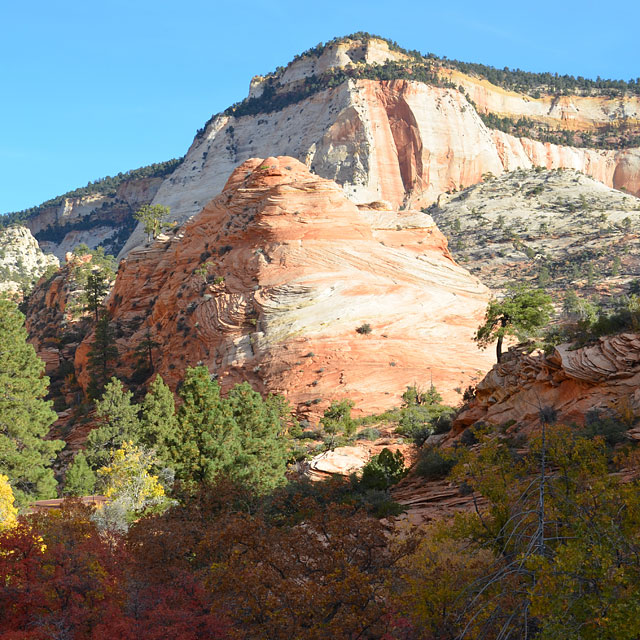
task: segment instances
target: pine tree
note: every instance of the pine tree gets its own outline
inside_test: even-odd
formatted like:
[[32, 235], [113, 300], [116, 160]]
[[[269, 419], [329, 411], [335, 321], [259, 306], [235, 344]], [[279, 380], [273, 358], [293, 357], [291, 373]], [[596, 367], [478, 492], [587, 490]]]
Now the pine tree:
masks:
[[108, 381], [111, 377], [113, 372], [112, 368], [112, 364], [118, 355], [118, 351], [116, 347], [112, 329], [110, 327], [108, 314], [105, 312], [100, 318], [97, 323], [95, 331], [94, 340], [88, 355], [90, 376], [90, 383], [88, 389], [89, 396], [93, 399], [100, 397]]
[[173, 394], [159, 374], [150, 385], [142, 405], [142, 411], [137, 443], [149, 449], [153, 450], [159, 463], [173, 467], [170, 450], [170, 443], [175, 439], [175, 435], [178, 428]]
[[172, 449], [172, 453], [176, 466], [176, 477], [184, 481], [211, 482], [220, 473], [230, 469], [239, 452], [240, 442], [238, 427], [227, 404], [221, 399], [219, 383], [212, 380], [206, 367], [201, 366], [187, 369], [180, 393], [183, 402], [178, 411], [178, 423], [179, 427]]
[[96, 404], [96, 415], [102, 419], [102, 425], [91, 431], [87, 439], [87, 460], [92, 469], [96, 470], [107, 464], [110, 459], [112, 451], [120, 447], [124, 441], [135, 441], [140, 430], [140, 424], [138, 418], [138, 406], [131, 403], [133, 394], [125, 389], [120, 381], [113, 377], [105, 387], [103, 396]]
[[93, 494], [97, 478], [95, 474], [90, 467], [84, 452], [80, 451], [75, 457], [72, 463], [66, 473], [63, 494], [71, 496], [84, 496]]
[[24, 317], [13, 302], [0, 298], [0, 468], [7, 475], [12, 486], [18, 505], [24, 505], [30, 500], [55, 496], [56, 481], [50, 466], [57, 453], [64, 445], [62, 441], [44, 439], [57, 416], [51, 409], [51, 403], [43, 399], [47, 392], [48, 378], [42, 376], [44, 364], [37, 356], [32, 345], [27, 343], [27, 333], [24, 327]]
[[229, 392], [227, 400], [232, 412], [239, 431], [240, 448], [230, 472], [231, 477], [251, 487], [261, 493], [272, 489], [284, 482], [288, 449], [285, 436], [286, 428], [284, 421], [287, 414], [280, 411], [281, 405], [276, 402], [265, 401], [259, 393], [253, 390], [247, 382], [237, 385]]

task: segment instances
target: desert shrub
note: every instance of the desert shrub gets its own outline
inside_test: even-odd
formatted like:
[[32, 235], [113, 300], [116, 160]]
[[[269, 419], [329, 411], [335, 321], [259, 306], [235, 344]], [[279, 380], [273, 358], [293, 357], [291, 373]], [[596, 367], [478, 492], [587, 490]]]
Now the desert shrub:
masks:
[[626, 440], [626, 433], [628, 426], [611, 415], [604, 412], [596, 408], [588, 412], [585, 417], [585, 425], [582, 431], [582, 435], [588, 438], [601, 437], [608, 446], [612, 447]]
[[364, 466], [360, 482], [360, 487], [366, 490], [372, 489], [377, 490], [386, 490], [406, 475], [406, 470], [404, 464], [404, 457], [400, 451], [393, 452], [385, 447], [379, 454], [375, 456]]
[[445, 454], [439, 450], [434, 448], [423, 448], [420, 452], [418, 461], [415, 468], [416, 473], [420, 476], [429, 480], [442, 478], [446, 476], [455, 464], [455, 457], [449, 453]]
[[361, 440], [365, 440], [374, 441], [380, 437], [380, 430], [373, 428], [369, 427], [364, 429], [359, 433], [357, 434], [356, 439]]

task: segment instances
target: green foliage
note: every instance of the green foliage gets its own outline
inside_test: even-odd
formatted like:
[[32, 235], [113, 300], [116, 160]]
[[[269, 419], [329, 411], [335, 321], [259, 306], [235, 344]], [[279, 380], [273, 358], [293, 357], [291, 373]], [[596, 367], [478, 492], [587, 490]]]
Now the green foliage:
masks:
[[143, 205], [134, 215], [134, 219], [142, 223], [146, 234], [151, 238], [155, 239], [165, 229], [169, 226], [167, 221], [170, 214], [170, 207], [157, 204], [155, 205]]
[[99, 319], [96, 325], [93, 342], [88, 353], [88, 367], [90, 374], [90, 382], [88, 388], [89, 396], [93, 399], [98, 398], [103, 392], [107, 383], [112, 376], [113, 372], [113, 364], [118, 356], [118, 352], [115, 342], [113, 331], [110, 325], [110, 318], [106, 312]]
[[80, 451], [75, 456], [73, 462], [69, 467], [66, 473], [63, 491], [64, 495], [73, 496], [80, 496], [93, 495], [97, 479], [95, 474], [89, 465], [84, 452]]
[[379, 454], [375, 456], [364, 466], [360, 480], [361, 487], [366, 490], [372, 489], [385, 491], [398, 482], [406, 475], [407, 471], [404, 464], [404, 457], [400, 451], [393, 452], [385, 447]]
[[327, 437], [327, 445], [330, 450], [339, 444], [338, 437], [341, 434], [346, 437], [352, 436], [355, 432], [356, 424], [351, 415], [351, 411], [354, 405], [353, 401], [347, 399], [340, 401], [333, 401], [329, 407], [325, 411], [323, 416], [320, 421], [320, 424]]
[[90, 432], [87, 441], [86, 455], [88, 464], [95, 470], [108, 464], [113, 450], [119, 449], [124, 441], [136, 441], [140, 428], [137, 405], [132, 404], [133, 394], [124, 388], [122, 382], [115, 378], [111, 378], [104, 388], [104, 392], [100, 400], [96, 402], [96, 414], [102, 424]]
[[454, 411], [452, 407], [442, 404], [442, 397], [432, 384], [426, 393], [414, 385], [407, 388], [402, 397], [405, 404], [402, 408], [398, 423], [397, 433], [409, 437], [417, 447], [421, 447], [429, 436], [435, 433], [442, 433], [450, 429], [450, 421]]
[[246, 383], [235, 386], [229, 393], [227, 398], [221, 398], [219, 384], [212, 379], [206, 367], [187, 368], [184, 381], [179, 392], [183, 402], [178, 411], [179, 429], [172, 449], [177, 477], [186, 483], [212, 482], [219, 474], [224, 474], [260, 492], [267, 491], [283, 482], [289, 448], [287, 436], [286, 421], [289, 411], [288, 406], [277, 396], [270, 396], [264, 399]]
[[43, 376], [44, 364], [37, 356], [33, 346], [27, 343], [27, 333], [24, 327], [24, 318], [14, 303], [4, 298], [0, 298], [0, 469], [8, 476], [18, 505], [23, 507], [29, 500], [54, 497], [56, 484], [51, 466], [56, 454], [65, 444], [59, 440], [45, 440], [51, 425], [57, 417], [51, 408], [51, 403], [44, 400], [49, 380]]
[[477, 330], [474, 338], [483, 349], [497, 339], [497, 360], [500, 361], [503, 339], [507, 336], [515, 336], [522, 342], [538, 335], [551, 318], [553, 311], [552, 301], [550, 296], [540, 289], [530, 289], [523, 287], [517, 287], [509, 291], [502, 300], [492, 299], [488, 305], [485, 316], [485, 322]]
[[368, 427], [360, 431], [357, 435], [357, 440], [366, 440], [373, 441], [377, 440], [380, 436], [380, 431], [377, 429]]
[[161, 376], [157, 375], [150, 385], [141, 407], [139, 424], [134, 435], [134, 443], [154, 452], [156, 459], [160, 465], [172, 467], [171, 443], [175, 440], [175, 433], [178, 428], [174, 397], [169, 387], [164, 382]]
[[371, 333], [372, 329], [370, 324], [369, 323], [365, 323], [356, 328], [356, 332], [360, 334], [366, 335]]
[[416, 474], [428, 480], [438, 479], [446, 476], [451, 470], [455, 464], [455, 458], [453, 454], [449, 452], [443, 452], [442, 450], [430, 447], [425, 447], [420, 451], [418, 460], [415, 467]]

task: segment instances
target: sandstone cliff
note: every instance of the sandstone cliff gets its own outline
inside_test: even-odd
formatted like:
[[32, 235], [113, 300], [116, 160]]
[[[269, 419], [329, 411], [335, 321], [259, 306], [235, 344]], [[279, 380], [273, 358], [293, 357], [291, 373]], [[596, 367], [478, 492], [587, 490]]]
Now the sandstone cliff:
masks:
[[[299, 411], [319, 411], [333, 399], [352, 398], [359, 410], [369, 413], [394, 405], [408, 384], [432, 380], [448, 401], [457, 401], [456, 388], [461, 388], [490, 366], [491, 357], [477, 349], [471, 338], [483, 314], [490, 292], [451, 259], [444, 238], [428, 215], [417, 211], [393, 212], [384, 203], [358, 209], [336, 183], [316, 176], [293, 157], [248, 160], [232, 174], [223, 191], [183, 228], [129, 254], [120, 269], [107, 306], [117, 328], [121, 375], [132, 375], [136, 362], [135, 349], [148, 335], [160, 345], [153, 354], [154, 367], [174, 388], [186, 367], [204, 363], [225, 387], [245, 379], [262, 391], [284, 393]], [[87, 384], [86, 360], [91, 341], [88, 337], [76, 351], [76, 373], [83, 387]]]
[[[314, 92], [298, 100], [284, 100], [280, 108], [254, 106], [250, 115], [217, 115], [195, 139], [183, 163], [161, 186], [153, 202], [170, 206], [176, 219], [182, 222], [198, 212], [221, 189], [233, 169], [248, 158], [282, 154], [295, 157], [320, 176], [337, 181], [356, 204], [385, 199], [395, 207], [429, 205], [442, 193], [478, 183], [483, 174], [542, 166], [548, 169], [563, 167], [576, 169], [611, 187], [623, 188], [631, 193], [640, 194], [640, 148], [613, 150], [582, 148], [546, 143], [488, 128], [477, 111], [517, 117], [524, 115], [550, 125], [564, 127], [571, 111], [573, 127], [596, 131], [611, 126], [627, 127], [639, 121], [640, 103], [637, 96], [619, 99], [576, 97], [574, 102], [550, 96], [536, 99], [499, 88], [484, 80], [435, 66], [434, 81], [347, 79], [334, 87]], [[253, 78], [250, 95], [256, 102], [268, 87], [277, 95], [291, 96], [306, 89], [309, 80], [335, 70], [371, 69], [377, 73], [384, 62], [401, 64], [407, 56], [389, 48], [387, 43], [376, 39], [363, 42], [357, 40], [335, 43], [317, 55], [303, 56], [269, 79]], [[143, 241], [142, 231], [138, 228], [122, 251], [122, 256]], [[439, 75], [456, 81], [458, 89], [438, 86]]]
[[469, 409], [461, 413], [454, 424], [454, 433], [458, 433], [464, 428], [477, 422], [498, 426], [513, 422], [515, 429], [538, 424], [540, 408], [551, 407], [556, 411], [558, 422], [582, 424], [588, 411], [595, 409], [633, 415], [640, 415], [640, 336], [636, 334], [622, 334], [599, 338], [594, 344], [573, 350], [570, 345], [559, 345], [550, 356], [539, 354], [527, 355], [515, 349], [505, 354], [502, 362], [494, 366], [476, 388], [476, 397]]

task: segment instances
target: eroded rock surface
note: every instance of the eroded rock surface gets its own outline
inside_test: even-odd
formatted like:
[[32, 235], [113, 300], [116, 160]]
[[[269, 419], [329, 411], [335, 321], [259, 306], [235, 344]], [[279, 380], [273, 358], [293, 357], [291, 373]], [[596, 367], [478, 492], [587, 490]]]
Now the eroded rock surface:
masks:
[[476, 387], [476, 398], [469, 409], [459, 415], [454, 424], [454, 433], [458, 433], [468, 426], [480, 422], [497, 426], [512, 422], [515, 429], [539, 424], [539, 410], [551, 406], [557, 413], [557, 419], [561, 422], [583, 424], [588, 411], [596, 408], [621, 414], [638, 415], [640, 411], [640, 334], [624, 333], [619, 335], [599, 338], [594, 344], [573, 350], [570, 345], [559, 345], [549, 357], [541, 353], [527, 355], [517, 350], [511, 350], [503, 356], [503, 361], [495, 366]]
[[[137, 361], [135, 350], [148, 336], [160, 345], [153, 355], [154, 367], [174, 389], [187, 366], [204, 363], [225, 387], [246, 379], [262, 391], [284, 393], [299, 411], [318, 412], [334, 399], [351, 398], [361, 412], [373, 413], [397, 403], [407, 385], [432, 380], [448, 401], [457, 402], [459, 390], [490, 366], [491, 356], [478, 350], [471, 339], [486, 306], [490, 291], [452, 260], [444, 238], [429, 215], [416, 211], [391, 212], [382, 204], [357, 208], [335, 182], [317, 177], [295, 158], [250, 159], [233, 173], [222, 193], [181, 229], [131, 253], [122, 264], [107, 306], [119, 332], [120, 375], [131, 375]], [[87, 385], [86, 359], [91, 340], [85, 340], [76, 351], [76, 371], [81, 384]]]

